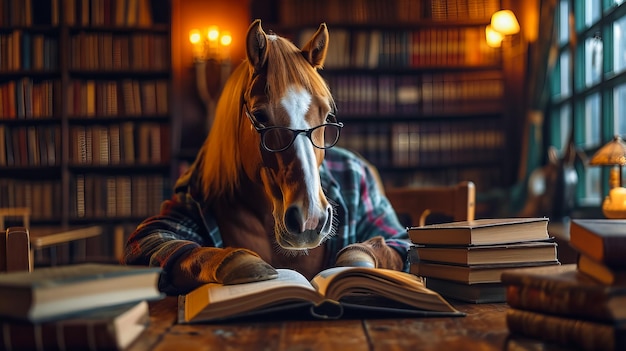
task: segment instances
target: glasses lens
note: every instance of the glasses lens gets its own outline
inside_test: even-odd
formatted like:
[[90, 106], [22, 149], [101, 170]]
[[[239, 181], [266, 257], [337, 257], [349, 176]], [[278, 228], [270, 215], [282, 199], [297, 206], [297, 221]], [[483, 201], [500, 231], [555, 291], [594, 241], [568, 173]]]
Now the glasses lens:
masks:
[[263, 136], [263, 142], [265, 146], [268, 150], [275, 151], [280, 151], [286, 149], [291, 143], [294, 138], [294, 133], [290, 129], [278, 127], [266, 129]]
[[[339, 138], [340, 128], [334, 125], [330, 124], [326, 124], [317, 128], [312, 134], [312, 138], [313, 142], [317, 147], [322, 148], [329, 148], [335, 145]], [[319, 134], [323, 133], [323, 135]]]

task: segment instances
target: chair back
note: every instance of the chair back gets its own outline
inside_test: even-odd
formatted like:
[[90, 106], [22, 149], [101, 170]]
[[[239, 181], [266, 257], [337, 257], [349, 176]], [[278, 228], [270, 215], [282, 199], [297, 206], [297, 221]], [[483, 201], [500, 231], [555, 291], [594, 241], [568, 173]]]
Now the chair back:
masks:
[[29, 231], [24, 227], [9, 227], [0, 236], [0, 272], [32, 271]]
[[0, 231], [5, 231], [7, 223], [6, 218], [17, 218], [15, 219], [21, 218], [21, 225], [26, 228], [30, 228], [30, 220], [31, 212], [30, 208], [24, 207], [0, 207]]
[[[462, 181], [454, 185], [448, 186], [435, 186], [386, 188], [385, 193], [396, 212], [403, 223], [408, 226], [424, 226], [427, 222], [427, 218], [432, 215], [442, 216], [453, 221], [458, 221], [473, 220], [475, 216], [475, 186], [473, 182], [469, 181]], [[410, 223], [406, 223], [405, 217], [409, 219]]]

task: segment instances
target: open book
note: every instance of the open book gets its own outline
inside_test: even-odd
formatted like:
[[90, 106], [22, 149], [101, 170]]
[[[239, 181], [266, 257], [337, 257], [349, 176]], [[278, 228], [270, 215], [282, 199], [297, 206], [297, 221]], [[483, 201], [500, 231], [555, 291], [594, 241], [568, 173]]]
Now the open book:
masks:
[[306, 309], [313, 317], [327, 319], [341, 318], [347, 310], [376, 313], [395, 313], [419, 316], [444, 315], [448, 316], [463, 315], [437, 293], [426, 288], [421, 278], [411, 274], [392, 270], [358, 267], [337, 267], [322, 271], [309, 282], [305, 277], [296, 271], [285, 269], [278, 269], [278, 279], [236, 285], [206, 284], [185, 295], [178, 296], [178, 319], [180, 323], [208, 322], [280, 311]]

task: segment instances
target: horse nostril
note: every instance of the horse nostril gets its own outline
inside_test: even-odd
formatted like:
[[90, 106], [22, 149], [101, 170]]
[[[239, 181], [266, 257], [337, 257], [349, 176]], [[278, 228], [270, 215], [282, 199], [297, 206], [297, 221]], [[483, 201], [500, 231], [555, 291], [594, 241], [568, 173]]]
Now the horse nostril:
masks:
[[329, 206], [326, 211], [326, 217], [323, 223], [323, 226], [321, 232], [323, 233], [327, 233], [331, 230], [333, 214], [332, 212], [332, 208]]
[[299, 206], [290, 206], [287, 210], [285, 214], [285, 218], [284, 218], [286, 229], [291, 233], [302, 233], [304, 230], [303, 226], [304, 226], [301, 210]]

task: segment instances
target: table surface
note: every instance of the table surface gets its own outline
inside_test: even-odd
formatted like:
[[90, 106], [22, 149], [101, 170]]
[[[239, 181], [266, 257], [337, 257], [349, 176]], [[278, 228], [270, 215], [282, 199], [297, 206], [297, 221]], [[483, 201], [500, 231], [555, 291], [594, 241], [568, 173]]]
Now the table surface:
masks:
[[148, 350], [313, 350], [317, 351], [330, 350], [348, 350], [352, 351], [371, 350], [479, 350], [483, 351], [496, 350], [566, 350], [557, 346], [543, 343], [539, 341], [510, 335], [505, 323], [505, 315], [508, 308], [508, 304], [468, 304], [451, 302], [460, 310], [466, 313], [465, 317], [388, 318], [325, 320], [262, 320], [213, 324], [176, 324], [177, 301], [175, 297], [167, 297], [161, 301], [150, 302], [151, 321], [149, 327], [128, 349], [133, 351]]
[[34, 226], [29, 229], [29, 233], [32, 249], [39, 249], [55, 245], [102, 235], [104, 230], [102, 226], [95, 225], [91, 226], [81, 226], [59, 227], [54, 226], [38, 227]]

